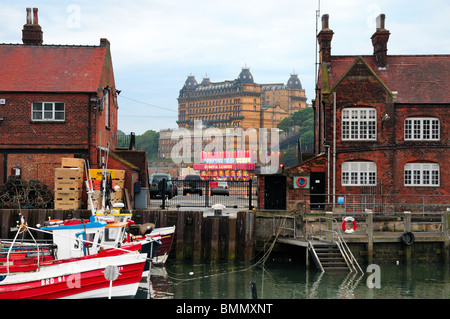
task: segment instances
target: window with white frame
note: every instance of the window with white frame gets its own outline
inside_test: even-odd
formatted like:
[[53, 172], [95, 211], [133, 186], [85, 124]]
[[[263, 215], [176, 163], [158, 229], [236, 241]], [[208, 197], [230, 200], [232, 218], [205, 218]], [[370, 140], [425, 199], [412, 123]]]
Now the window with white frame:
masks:
[[439, 164], [433, 163], [407, 163], [404, 168], [404, 186], [428, 186], [433, 187], [440, 186], [440, 169]]
[[423, 141], [430, 140], [440, 140], [440, 122], [438, 118], [434, 118], [430, 117], [431, 118], [406, 118], [404, 128], [405, 140], [413, 140], [418, 141], [425, 140]]
[[376, 140], [377, 131], [376, 126], [377, 122], [376, 117], [376, 110], [373, 108], [345, 108], [342, 112], [342, 140]]
[[109, 90], [104, 90], [104, 95], [103, 99], [105, 114], [105, 125], [108, 129], [110, 126], [110, 114], [109, 97]]
[[32, 102], [32, 121], [65, 121], [65, 104], [61, 102]]
[[344, 162], [342, 165], [342, 186], [357, 186], [376, 185], [376, 180], [377, 168], [375, 162]]

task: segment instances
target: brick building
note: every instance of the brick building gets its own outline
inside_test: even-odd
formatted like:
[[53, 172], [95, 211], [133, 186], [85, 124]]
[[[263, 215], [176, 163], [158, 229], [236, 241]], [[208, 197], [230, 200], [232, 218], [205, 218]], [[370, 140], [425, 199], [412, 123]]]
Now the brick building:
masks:
[[[42, 29], [38, 22], [38, 13], [35, 7], [32, 14], [31, 9], [27, 9], [26, 23], [23, 27], [23, 44], [0, 44], [0, 183], [4, 183], [10, 175], [20, 175], [23, 180], [38, 179], [52, 191], [54, 182], [54, 168], [61, 166], [61, 157], [78, 157], [89, 160], [91, 168], [98, 168], [107, 148], [115, 152], [117, 141], [118, 109], [116, 88], [109, 41], [101, 38], [99, 46], [44, 45]], [[142, 172], [146, 172], [145, 155], [138, 151], [133, 154], [126, 153], [126, 160], [119, 154], [127, 151], [117, 151], [110, 157], [109, 167], [126, 170], [127, 187], [133, 197], [133, 183], [139, 180], [144, 181]]]
[[363, 209], [362, 196], [352, 196], [348, 194], [370, 195], [369, 200], [376, 204], [371, 206], [377, 210], [414, 210], [413, 204], [424, 205], [444, 210], [450, 199], [450, 134], [450, 80], [450, 55], [387, 55], [387, 45], [390, 33], [385, 27], [385, 15], [377, 17], [377, 29], [371, 38], [374, 50], [373, 55], [364, 56], [352, 55], [331, 55], [331, 44], [334, 32], [329, 28], [328, 14], [322, 17], [322, 29], [317, 37], [320, 49], [320, 62], [316, 98], [313, 102], [315, 113], [315, 158], [287, 170], [281, 177], [286, 179], [287, 206], [291, 207], [300, 200], [311, 202], [311, 208], [328, 209], [325, 204], [330, 203], [344, 207], [350, 201], [356, 201]]

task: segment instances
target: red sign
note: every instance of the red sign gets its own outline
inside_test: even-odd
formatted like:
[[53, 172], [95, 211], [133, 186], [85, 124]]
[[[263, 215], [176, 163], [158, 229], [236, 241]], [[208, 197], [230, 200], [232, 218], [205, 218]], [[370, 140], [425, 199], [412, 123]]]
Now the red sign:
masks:
[[200, 171], [207, 170], [254, 170], [255, 168], [255, 163], [239, 163], [235, 164], [221, 163], [219, 164], [194, 164], [194, 170], [202, 170]]

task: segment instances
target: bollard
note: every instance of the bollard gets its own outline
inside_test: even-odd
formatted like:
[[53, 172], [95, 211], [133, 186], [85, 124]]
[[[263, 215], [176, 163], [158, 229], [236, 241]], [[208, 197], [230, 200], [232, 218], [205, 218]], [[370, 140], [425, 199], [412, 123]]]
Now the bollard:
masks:
[[366, 214], [367, 212], [366, 219], [367, 229], [368, 241], [367, 245], [368, 255], [368, 263], [369, 265], [373, 263], [373, 214], [372, 210], [366, 209]]
[[257, 296], [256, 282], [252, 281], [251, 283], [251, 287], [252, 299], [258, 299]]

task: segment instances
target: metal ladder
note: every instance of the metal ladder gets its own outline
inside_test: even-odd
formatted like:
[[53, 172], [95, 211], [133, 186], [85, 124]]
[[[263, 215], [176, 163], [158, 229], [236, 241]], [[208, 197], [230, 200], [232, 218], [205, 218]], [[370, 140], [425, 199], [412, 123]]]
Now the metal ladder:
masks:
[[316, 266], [321, 272], [335, 272], [342, 271], [359, 272], [364, 273], [356, 259], [349, 248], [343, 237], [337, 224], [337, 220], [325, 217], [321, 217], [321, 219], [330, 220], [332, 224], [331, 230], [322, 230], [328, 233], [327, 239], [319, 237], [317, 241], [308, 240], [308, 248], [312, 256]]

